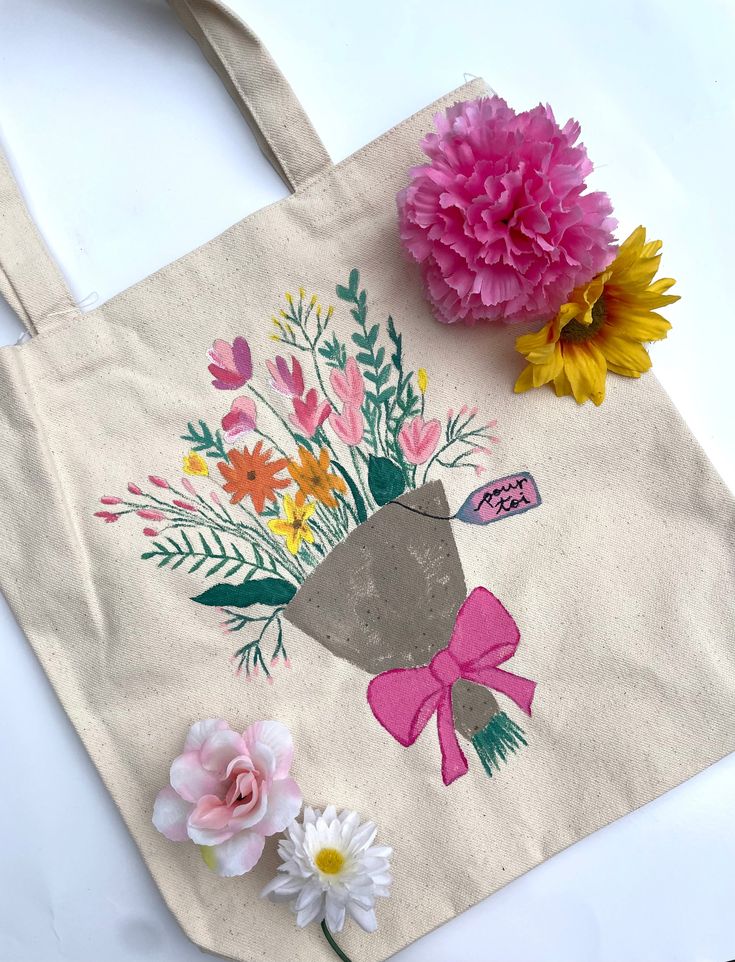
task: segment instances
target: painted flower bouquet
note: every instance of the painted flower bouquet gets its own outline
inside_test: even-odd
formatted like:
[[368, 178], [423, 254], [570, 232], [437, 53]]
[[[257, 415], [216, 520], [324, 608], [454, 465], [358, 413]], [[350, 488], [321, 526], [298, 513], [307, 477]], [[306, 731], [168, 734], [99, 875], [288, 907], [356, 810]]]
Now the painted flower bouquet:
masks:
[[[466, 405], [440, 418], [429, 404], [427, 370], [405, 368], [402, 336], [390, 315], [384, 324], [369, 320], [367, 295], [354, 268], [346, 284], [336, 286], [336, 296], [355, 326], [347, 342], [333, 328], [334, 306], [323, 309], [316, 295], [286, 293], [284, 305], [273, 318], [271, 339], [289, 352], [267, 361], [257, 373], [247, 339], [216, 340], [209, 353], [213, 388], [236, 394], [215, 429], [203, 417], [190, 420], [184, 434], [180, 481], [150, 473], [146, 483], [129, 482], [125, 496], [105, 495], [96, 516], [110, 524], [126, 518], [142, 521], [142, 534], [151, 541], [141, 559], [203, 579], [205, 587], [192, 596], [194, 602], [217, 610], [227, 633], [246, 632], [248, 638], [234, 653], [236, 668], [248, 677], [261, 671], [270, 680], [273, 666], [281, 659], [289, 665], [282, 621], [284, 608], [328, 553], [377, 509], [431, 480], [439, 470], [471, 469], [479, 476], [497, 438], [494, 424]], [[262, 427], [266, 410], [269, 414], [267, 430]]]

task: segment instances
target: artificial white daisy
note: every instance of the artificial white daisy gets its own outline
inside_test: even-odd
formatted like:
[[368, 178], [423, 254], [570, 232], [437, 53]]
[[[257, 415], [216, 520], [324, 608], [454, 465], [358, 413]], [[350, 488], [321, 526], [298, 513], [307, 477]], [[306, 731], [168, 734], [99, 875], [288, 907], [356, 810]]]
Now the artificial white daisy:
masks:
[[262, 895], [276, 902], [290, 902], [299, 928], [315, 920], [332, 932], [341, 932], [347, 915], [351, 917], [367, 932], [375, 931], [377, 923], [374, 909], [376, 897], [389, 897], [392, 880], [390, 869], [391, 847], [373, 844], [378, 829], [373, 822], [362, 822], [358, 813], [347, 809], [338, 814], [334, 806], [328, 806], [324, 812], [307, 807], [304, 811], [302, 824], [294, 820], [286, 831], [287, 837], [279, 842], [278, 853], [282, 860], [277, 876], [263, 889]]

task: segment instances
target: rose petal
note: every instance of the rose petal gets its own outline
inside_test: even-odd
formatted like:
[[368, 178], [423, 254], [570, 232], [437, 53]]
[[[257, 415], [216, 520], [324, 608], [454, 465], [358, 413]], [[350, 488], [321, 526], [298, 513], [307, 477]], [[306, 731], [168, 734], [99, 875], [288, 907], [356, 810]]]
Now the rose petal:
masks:
[[200, 750], [201, 765], [209, 772], [216, 772], [223, 777], [226, 770], [233, 758], [248, 752], [241, 735], [229, 729], [215, 731], [204, 742]]
[[199, 750], [208, 736], [219, 730], [224, 730], [230, 728], [226, 721], [219, 719], [208, 719], [194, 723], [191, 727], [187, 735], [184, 748], [186, 752]]
[[259, 742], [266, 744], [271, 750], [275, 759], [275, 768], [273, 774], [274, 779], [285, 778], [289, 773], [293, 755], [293, 741], [289, 729], [281, 723], [276, 721], [260, 721], [248, 727], [243, 734], [243, 738], [248, 748]]
[[207, 862], [220, 877], [230, 877], [242, 875], [251, 870], [257, 863], [263, 851], [265, 841], [262, 836], [250, 831], [245, 831], [237, 834], [227, 841], [214, 847], [207, 855]]
[[221, 788], [219, 778], [214, 774], [204, 769], [200, 762], [199, 752], [185, 752], [173, 761], [170, 771], [170, 779], [171, 785], [184, 800], [195, 804], [202, 795], [218, 794]]
[[290, 778], [273, 781], [268, 791], [267, 798], [267, 810], [265, 816], [253, 827], [257, 832], [265, 836], [280, 833], [297, 817], [302, 805], [302, 794], [296, 782]]
[[188, 838], [196, 844], [208, 847], [210, 847], [222, 844], [232, 838], [235, 832], [230, 826], [220, 829], [211, 829], [203, 828], [193, 825], [189, 822], [187, 826], [187, 830]]
[[276, 758], [274, 752], [268, 745], [263, 742], [257, 742], [250, 745], [249, 752], [254, 767], [263, 777], [267, 781], [273, 779], [276, 766]]
[[154, 803], [152, 822], [156, 829], [167, 838], [173, 841], [186, 841], [188, 837], [187, 828], [187, 820], [193, 806], [182, 799], [180, 795], [171, 787], [167, 786], [159, 792]]

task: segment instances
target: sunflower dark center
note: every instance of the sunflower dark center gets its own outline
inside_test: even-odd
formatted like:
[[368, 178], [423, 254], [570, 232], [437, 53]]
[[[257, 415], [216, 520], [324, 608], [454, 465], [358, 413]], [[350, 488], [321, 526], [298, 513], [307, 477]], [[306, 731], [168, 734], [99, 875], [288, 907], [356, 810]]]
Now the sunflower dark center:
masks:
[[255, 471], [253, 470], [249, 470], [251, 471], [248, 471], [246, 476], [249, 481], [253, 481], [256, 479], [257, 475]]
[[574, 320], [570, 321], [562, 330], [560, 334], [560, 338], [565, 341], [576, 342], [584, 342], [594, 337], [605, 322], [607, 312], [604, 299], [604, 296], [600, 296], [593, 306], [591, 312], [592, 319], [590, 324], [586, 325]]

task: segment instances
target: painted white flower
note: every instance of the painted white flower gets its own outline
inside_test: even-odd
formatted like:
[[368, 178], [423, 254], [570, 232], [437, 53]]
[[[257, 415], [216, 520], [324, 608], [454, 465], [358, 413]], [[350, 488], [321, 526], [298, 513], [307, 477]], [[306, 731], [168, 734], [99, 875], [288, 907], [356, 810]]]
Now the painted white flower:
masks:
[[376, 897], [389, 897], [392, 880], [389, 866], [393, 848], [373, 844], [377, 830], [373, 822], [362, 822], [356, 811], [344, 810], [338, 814], [334, 806], [330, 806], [323, 812], [308, 807], [304, 809], [303, 822], [292, 822], [278, 848], [282, 862], [277, 875], [262, 891], [262, 895], [276, 902], [290, 902], [299, 928], [313, 921], [325, 922], [330, 932], [341, 932], [346, 916], [350, 916], [368, 933], [378, 928], [374, 909]]

